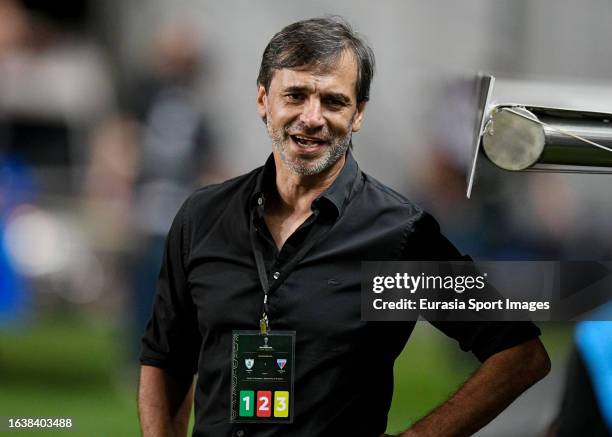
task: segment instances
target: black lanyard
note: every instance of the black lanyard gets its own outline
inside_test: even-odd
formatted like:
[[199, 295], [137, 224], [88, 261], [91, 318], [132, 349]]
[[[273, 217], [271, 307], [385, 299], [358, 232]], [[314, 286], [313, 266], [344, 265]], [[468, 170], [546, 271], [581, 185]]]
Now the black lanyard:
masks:
[[262, 314], [260, 321], [260, 332], [265, 335], [269, 331], [268, 310], [268, 295], [280, 286], [312, 247], [316, 245], [327, 233], [331, 228], [331, 226], [317, 226], [313, 223], [313, 229], [297, 252], [285, 265], [281, 271], [279, 277], [275, 279], [272, 285], [270, 286], [262, 252], [257, 241], [256, 231], [254, 221], [254, 210], [251, 215], [250, 226], [250, 234], [251, 244], [255, 259], [259, 278], [264, 294]]
[[[279, 276], [272, 285], [269, 284], [268, 277], [262, 253], [256, 240], [257, 236], [254, 220], [255, 214], [255, 209], [251, 209], [250, 228], [249, 230], [252, 250], [254, 254], [259, 278], [264, 295], [262, 312], [262, 316], [260, 320], [260, 332], [265, 335], [269, 331], [268, 310], [268, 295], [280, 286], [312, 247], [322, 240], [325, 235], [331, 230], [333, 223], [326, 224], [316, 223], [313, 224], [313, 229], [304, 242], [296, 254], [286, 263]], [[356, 187], [358, 182], [361, 178], [361, 172], [358, 167], [349, 191], [349, 196], [345, 199], [345, 203], [348, 201]], [[317, 217], [316, 220], [321, 220], [321, 217]]]

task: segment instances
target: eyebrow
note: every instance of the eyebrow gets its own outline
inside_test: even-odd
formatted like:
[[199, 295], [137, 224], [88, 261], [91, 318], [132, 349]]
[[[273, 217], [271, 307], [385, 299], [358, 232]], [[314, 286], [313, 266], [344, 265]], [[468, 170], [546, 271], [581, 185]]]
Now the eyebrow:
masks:
[[309, 92], [313, 89], [311, 87], [305, 86], [293, 85], [295, 86], [290, 86], [285, 88], [282, 92], [289, 93], [304, 93]]
[[[331, 92], [327, 93], [322, 93], [322, 98], [327, 99], [332, 99], [339, 102], [343, 104], [349, 105], [351, 102], [351, 98], [342, 93], [338, 93]], [[312, 87], [304, 86], [294, 85], [296, 86], [290, 86], [284, 89], [283, 93], [307, 93], [312, 91]]]

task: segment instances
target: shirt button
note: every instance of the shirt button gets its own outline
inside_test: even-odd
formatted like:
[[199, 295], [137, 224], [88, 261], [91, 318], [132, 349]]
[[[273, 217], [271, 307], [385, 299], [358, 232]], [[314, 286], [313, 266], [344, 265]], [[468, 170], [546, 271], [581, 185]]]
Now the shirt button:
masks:
[[280, 276], [280, 272], [276, 271], [275, 273], [274, 271], [273, 277], [275, 280], [279, 278]]
[[[259, 197], [257, 201], [258, 205], [260, 205], [260, 207], [263, 203], [263, 198], [261, 197]], [[241, 437], [243, 436], [239, 436], [237, 437]]]

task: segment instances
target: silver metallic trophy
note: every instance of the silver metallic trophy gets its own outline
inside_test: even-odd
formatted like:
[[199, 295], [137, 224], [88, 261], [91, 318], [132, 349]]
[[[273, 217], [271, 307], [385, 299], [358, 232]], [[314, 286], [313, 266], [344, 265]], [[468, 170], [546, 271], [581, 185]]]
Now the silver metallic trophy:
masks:
[[489, 75], [480, 75], [476, 83], [476, 91], [478, 111], [474, 133], [472, 162], [468, 178], [467, 198], [470, 197], [474, 181], [478, 159], [482, 154], [499, 168], [511, 171], [531, 171], [571, 173], [612, 174], [612, 113], [586, 111], [582, 110], [511, 103], [497, 104], [492, 103], [493, 86], [496, 78]]

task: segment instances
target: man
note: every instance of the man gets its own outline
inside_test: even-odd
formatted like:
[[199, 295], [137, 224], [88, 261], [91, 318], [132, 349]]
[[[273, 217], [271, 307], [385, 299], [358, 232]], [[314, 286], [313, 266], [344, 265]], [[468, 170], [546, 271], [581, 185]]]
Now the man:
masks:
[[[263, 167], [224, 183], [196, 191], [180, 209], [168, 237], [153, 316], [144, 336], [139, 401], [141, 425], [145, 436], [185, 436], [190, 408], [193, 376], [197, 373], [194, 436], [354, 436], [377, 437], [384, 432], [393, 389], [393, 364], [410, 335], [415, 323], [369, 323], [360, 321], [360, 261], [365, 260], [437, 260], [460, 259], [460, 254], [440, 233], [435, 220], [400, 195], [360, 171], [350, 151], [352, 133], [361, 129], [375, 62], [372, 51], [339, 18], [310, 19], [289, 25], [274, 36], [264, 51], [258, 81], [257, 107], [272, 140], [272, 155]], [[538, 338], [539, 330], [532, 324], [445, 323], [433, 323], [482, 360], [482, 366], [451, 398], [406, 431], [402, 436], [458, 436], [472, 434], [503, 410], [517, 396], [547, 373], [550, 361]], [[259, 329], [263, 332], [295, 331], [295, 372], [292, 423], [270, 424], [229, 422], [235, 416], [231, 392], [236, 382], [232, 369], [232, 331]]]

